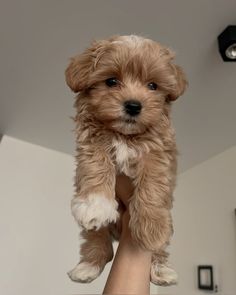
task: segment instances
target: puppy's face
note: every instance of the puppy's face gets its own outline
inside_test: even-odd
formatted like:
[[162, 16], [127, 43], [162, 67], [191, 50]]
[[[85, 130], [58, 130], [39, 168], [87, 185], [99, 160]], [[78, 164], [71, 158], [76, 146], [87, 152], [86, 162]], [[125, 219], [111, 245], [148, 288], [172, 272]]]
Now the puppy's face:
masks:
[[86, 97], [86, 102], [88, 106], [88, 111], [98, 120], [110, 129], [125, 134], [136, 134], [145, 132], [146, 129], [157, 124], [166, 113], [167, 105], [183, 93], [186, 85], [186, 81], [182, 70], [177, 66], [172, 63], [174, 55], [170, 50], [151, 40], [135, 36], [118, 36], [106, 40], [93, 43], [91, 47], [82, 54], [72, 59], [70, 64], [66, 71], [66, 77], [67, 83], [74, 92], [80, 92], [80, 97]]

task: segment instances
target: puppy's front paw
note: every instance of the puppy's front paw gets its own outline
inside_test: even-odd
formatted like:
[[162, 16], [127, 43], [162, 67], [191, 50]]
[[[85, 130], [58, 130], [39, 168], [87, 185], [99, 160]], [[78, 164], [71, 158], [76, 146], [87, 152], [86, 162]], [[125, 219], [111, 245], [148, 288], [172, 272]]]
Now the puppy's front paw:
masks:
[[151, 279], [152, 283], [153, 283], [160, 286], [168, 286], [177, 284], [178, 280], [178, 278], [177, 274], [169, 265], [159, 264], [158, 264], [154, 262], [151, 267]]
[[75, 268], [68, 272], [68, 275], [72, 281], [77, 282], [84, 283], [88, 283], [92, 281], [98, 277], [102, 270], [99, 266], [96, 266], [86, 262], [80, 262]]
[[103, 195], [96, 193], [92, 193], [86, 199], [74, 198], [72, 201], [72, 213], [77, 222], [87, 230], [96, 229], [96, 230], [104, 226], [107, 226], [109, 223], [116, 222], [117, 218], [118, 218], [119, 214], [117, 210], [119, 204], [113, 199], [109, 199]]

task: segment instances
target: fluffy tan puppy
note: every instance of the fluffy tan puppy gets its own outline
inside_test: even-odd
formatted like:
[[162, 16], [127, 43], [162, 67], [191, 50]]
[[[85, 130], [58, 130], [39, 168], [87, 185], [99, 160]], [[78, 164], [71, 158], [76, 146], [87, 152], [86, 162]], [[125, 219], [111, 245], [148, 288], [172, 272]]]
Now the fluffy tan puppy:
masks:
[[151, 271], [151, 282], [160, 285], [176, 284], [177, 274], [168, 266], [166, 248], [173, 232], [171, 212], [176, 174], [176, 158], [177, 154], [174, 131], [171, 125], [170, 117], [171, 103], [184, 93], [186, 85], [185, 77], [180, 67], [173, 63], [174, 53], [167, 48], [149, 39], [133, 35], [129, 36], [115, 36], [105, 40], [93, 42], [90, 48], [72, 59], [66, 71], [66, 80], [68, 85], [77, 95], [75, 105], [77, 113], [74, 119], [76, 123], [77, 163], [75, 182], [76, 192], [72, 202], [72, 213], [77, 222], [83, 227], [82, 236], [85, 240], [80, 250], [81, 258], [79, 264], [68, 274], [73, 281], [84, 282], [89, 282], [95, 279], [102, 271], [107, 262], [113, 258], [112, 240], [119, 237], [119, 216], [121, 211], [115, 190], [117, 175], [122, 174], [126, 175], [132, 183], [134, 190], [129, 204], [130, 218], [129, 225], [133, 239], [142, 247], [153, 252]]

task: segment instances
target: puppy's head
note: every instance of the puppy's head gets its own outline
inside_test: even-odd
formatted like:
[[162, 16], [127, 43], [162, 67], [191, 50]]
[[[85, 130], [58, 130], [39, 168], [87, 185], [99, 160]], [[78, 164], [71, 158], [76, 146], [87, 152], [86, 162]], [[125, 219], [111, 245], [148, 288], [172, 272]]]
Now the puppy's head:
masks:
[[130, 36], [116, 36], [106, 40], [94, 42], [84, 53], [73, 58], [66, 71], [66, 80], [69, 87], [75, 92], [79, 92], [79, 97], [86, 98], [86, 102], [89, 112], [98, 120], [109, 128], [124, 134], [136, 134], [145, 132], [146, 129], [157, 124], [163, 117], [167, 115], [168, 106], [170, 102], [175, 100], [184, 92], [187, 83], [183, 72], [181, 68], [173, 63], [174, 55], [172, 51], [149, 39], [132, 35]]

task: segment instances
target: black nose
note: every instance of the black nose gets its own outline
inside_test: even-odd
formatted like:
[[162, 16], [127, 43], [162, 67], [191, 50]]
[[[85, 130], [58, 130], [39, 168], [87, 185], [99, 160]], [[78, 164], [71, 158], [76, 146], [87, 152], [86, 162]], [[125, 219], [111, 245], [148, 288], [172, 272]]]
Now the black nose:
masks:
[[125, 101], [124, 104], [125, 109], [126, 113], [132, 116], [135, 116], [139, 114], [142, 108], [142, 107], [141, 103], [137, 100], [127, 100], [129, 101]]

